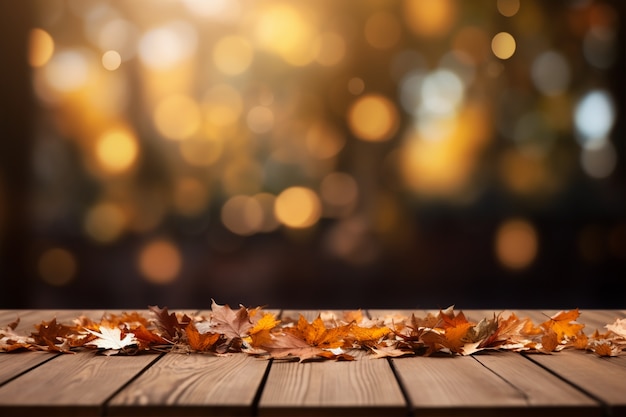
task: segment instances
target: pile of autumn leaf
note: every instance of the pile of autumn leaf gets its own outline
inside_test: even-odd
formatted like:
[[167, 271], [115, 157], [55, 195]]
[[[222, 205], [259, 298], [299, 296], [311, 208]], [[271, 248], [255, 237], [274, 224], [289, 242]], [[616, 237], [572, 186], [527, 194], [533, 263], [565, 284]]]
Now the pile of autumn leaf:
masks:
[[626, 319], [619, 319], [606, 326], [607, 333], [596, 332], [588, 336], [583, 331], [584, 325], [575, 322], [580, 314], [579, 309], [560, 312], [537, 325], [527, 318], [518, 318], [515, 314], [494, 316], [477, 322], [469, 321], [462, 312], [455, 312], [452, 307], [422, 318], [395, 315], [369, 319], [359, 311], [345, 312], [341, 318], [331, 313], [323, 313], [310, 323], [304, 318], [278, 320], [275, 314], [256, 308], [251, 309], [242, 306], [236, 309], [213, 302], [209, 316], [190, 316], [154, 306], [150, 307], [151, 318], [139, 313], [107, 314], [98, 322], [85, 317], [78, 317], [70, 324], [62, 324], [53, 319], [35, 326], [35, 331], [28, 336], [17, 333], [19, 319], [0, 330], [0, 352], [12, 352], [30, 350], [70, 353], [86, 348], [95, 349], [104, 354], [136, 354], [142, 352], [210, 353], [216, 355], [226, 355], [238, 352], [275, 359], [297, 359], [301, 361], [316, 359], [353, 360], [355, 350], [365, 350], [376, 358], [439, 354], [470, 355], [483, 350], [548, 353], [570, 348], [592, 351], [601, 356], [617, 356], [626, 352]]

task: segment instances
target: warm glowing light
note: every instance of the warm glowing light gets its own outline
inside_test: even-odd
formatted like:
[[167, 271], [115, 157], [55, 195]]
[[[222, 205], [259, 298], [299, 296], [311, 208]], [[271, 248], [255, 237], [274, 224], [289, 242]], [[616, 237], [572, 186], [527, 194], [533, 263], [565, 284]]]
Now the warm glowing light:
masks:
[[84, 224], [85, 230], [89, 237], [98, 242], [103, 243], [109, 243], [118, 239], [123, 232], [126, 225], [127, 219], [123, 210], [116, 204], [104, 202], [93, 206], [87, 213]]
[[86, 58], [83, 53], [75, 50], [60, 51], [53, 55], [44, 68], [44, 74], [48, 85], [59, 92], [70, 92], [76, 90], [84, 85], [87, 81], [89, 73], [89, 66]]
[[246, 122], [249, 129], [253, 132], [259, 134], [267, 133], [273, 129], [274, 123], [274, 114], [268, 107], [262, 106], [254, 106], [248, 113], [246, 118]]
[[503, 16], [507, 17], [511, 17], [515, 15], [519, 11], [520, 5], [520, 0], [497, 0], [497, 9]]
[[458, 194], [471, 182], [471, 175], [479, 160], [478, 156], [491, 139], [491, 127], [490, 114], [487, 109], [480, 105], [476, 104], [465, 108], [457, 114], [448, 117], [432, 119], [407, 134], [405, 147], [400, 151], [399, 167], [407, 186], [411, 189], [423, 195], [442, 196], [450, 197]]
[[153, 118], [155, 125], [160, 133], [166, 138], [174, 140], [183, 140], [195, 134], [199, 128], [201, 123], [201, 112], [198, 104], [189, 96], [180, 94], [176, 94], [165, 98], [159, 102], [154, 112]]
[[195, 166], [210, 166], [217, 162], [222, 155], [224, 146], [222, 141], [218, 139], [203, 136], [198, 138], [191, 138], [184, 141], [180, 142], [180, 153], [184, 160], [189, 164]]
[[253, 49], [249, 42], [244, 37], [238, 36], [226, 36], [217, 42], [213, 49], [213, 60], [217, 68], [223, 73], [227, 75], [236, 75], [245, 72], [249, 67], [253, 58]]
[[139, 46], [139, 55], [144, 64], [152, 69], [161, 70], [168, 69], [190, 57], [196, 52], [198, 37], [196, 30], [191, 24], [183, 21], [174, 21], [167, 24], [149, 31], [140, 39]]
[[234, 21], [239, 17], [241, 6], [239, 0], [212, 0], [208, 1], [204, 0], [181, 0], [183, 5], [194, 15], [198, 15], [203, 17], [226, 21]]
[[527, 154], [515, 151], [510, 151], [503, 154], [500, 161], [500, 177], [508, 189], [516, 193], [530, 195], [544, 191], [548, 188], [552, 187], [552, 180], [555, 178], [550, 173], [544, 159], [540, 158], [535, 155]]
[[30, 31], [29, 38], [29, 49], [28, 62], [33, 67], [43, 67], [50, 59], [54, 52], [54, 41], [50, 34], [44, 30], [39, 28], [35, 28]]
[[110, 71], [114, 71], [120, 67], [122, 61], [121, 56], [118, 51], [110, 50], [104, 53], [102, 57], [102, 64], [104, 68]]
[[120, 173], [129, 169], [136, 161], [139, 151], [137, 141], [134, 135], [126, 129], [115, 128], [106, 132], [98, 138], [96, 145], [96, 155], [100, 166], [110, 173]]
[[352, 131], [358, 138], [371, 142], [385, 141], [391, 138], [396, 131], [399, 122], [397, 109], [393, 103], [385, 97], [377, 94], [370, 94], [358, 98], [351, 106], [348, 112], [348, 122]]
[[337, 64], [342, 60], [345, 55], [346, 49], [346, 43], [343, 37], [333, 32], [324, 32], [317, 37], [317, 42], [319, 45], [319, 50], [316, 57], [316, 61], [321, 65], [329, 67]]
[[510, 219], [501, 224], [496, 233], [495, 240], [495, 249], [496, 255], [500, 263], [507, 268], [512, 269], [522, 269], [527, 267], [533, 262], [536, 257], [538, 249], [538, 238], [537, 233], [533, 225], [524, 219]]
[[319, 219], [321, 215], [321, 206], [320, 201], [316, 193], [308, 188], [295, 186], [288, 188], [279, 194], [275, 203], [275, 214], [277, 219], [283, 224], [292, 228], [306, 228], [314, 225]]
[[331, 125], [321, 122], [316, 122], [306, 131], [306, 148], [311, 155], [319, 159], [324, 159], [334, 157], [342, 150], [345, 145], [346, 140], [344, 136]]
[[464, 85], [458, 75], [451, 71], [443, 69], [434, 71], [423, 78], [421, 86], [421, 101], [423, 110], [436, 115], [446, 115], [455, 112], [457, 108], [461, 103], [464, 97]]
[[376, 12], [367, 19], [364, 30], [365, 34], [365, 38], [370, 45], [377, 49], [387, 49], [392, 47], [399, 41], [401, 34], [400, 30], [401, 24], [394, 15], [389, 12], [382, 11], [380, 12]]
[[179, 276], [182, 266], [182, 257], [180, 251], [170, 240], [158, 239], [150, 242], [141, 249], [138, 260], [138, 266], [141, 273], [147, 281], [156, 284], [167, 284], [172, 282]]
[[197, 179], [192, 177], [183, 177], [178, 180], [176, 184], [173, 203], [176, 210], [179, 213], [186, 216], [194, 216], [200, 214], [207, 207], [209, 200], [208, 186]]
[[303, 66], [308, 64], [317, 56], [316, 45], [313, 41], [315, 37], [314, 30], [309, 21], [305, 16], [304, 10], [295, 7], [289, 3], [277, 3], [261, 11], [257, 21], [256, 32], [256, 38], [262, 47], [280, 56], [288, 63], [295, 66]]
[[77, 263], [73, 254], [68, 250], [61, 248], [52, 248], [47, 250], [39, 257], [37, 265], [39, 274], [42, 280], [48, 284], [55, 286], [63, 286], [69, 284], [75, 277], [77, 270]]
[[437, 37], [445, 35], [455, 22], [457, 13], [456, 4], [453, 0], [406, 0], [404, 14], [410, 29], [417, 35], [427, 37]]
[[264, 219], [264, 214], [263, 209], [258, 200], [252, 197], [241, 195], [230, 197], [223, 206], [221, 212], [221, 219], [224, 226], [232, 232], [236, 234], [244, 236], [251, 235], [260, 231], [263, 225]]
[[515, 53], [516, 47], [516, 43], [514, 37], [510, 34], [506, 32], [500, 32], [493, 37], [491, 45], [492, 51], [495, 56], [503, 60], [509, 59]]
[[231, 86], [227, 84], [219, 84], [214, 86], [206, 92], [202, 102], [203, 106], [203, 110], [207, 120], [214, 126], [226, 126], [235, 123], [241, 114], [243, 107], [243, 101], [240, 93]]

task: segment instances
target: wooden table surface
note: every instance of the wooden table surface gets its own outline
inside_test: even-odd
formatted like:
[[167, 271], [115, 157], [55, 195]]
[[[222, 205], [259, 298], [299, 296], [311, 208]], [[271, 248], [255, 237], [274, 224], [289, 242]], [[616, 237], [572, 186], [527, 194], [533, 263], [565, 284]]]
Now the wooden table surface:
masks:
[[[314, 415], [401, 416], [626, 416], [626, 357], [601, 358], [593, 354], [572, 350], [551, 354], [524, 354], [508, 352], [481, 353], [471, 356], [437, 357], [410, 357], [391, 359], [372, 359], [363, 353], [353, 362], [320, 361], [303, 363], [264, 359], [242, 354], [220, 357], [199, 354], [159, 353], [133, 356], [103, 356], [87, 349], [72, 355], [35, 352], [0, 354], [0, 416], [232, 416]], [[95, 318], [101, 317], [104, 311], [54, 311], [0, 310], [0, 324], [4, 325], [19, 316], [21, 330], [56, 316], [59, 321], [72, 319], [82, 314]], [[626, 315], [626, 310], [583, 310], [578, 321], [585, 324], [588, 333]], [[514, 312], [540, 322], [555, 311], [528, 311]], [[493, 310], [464, 310], [468, 318], [476, 320], [493, 315]], [[302, 312], [310, 321], [318, 312]], [[369, 311], [370, 316], [380, 316], [382, 311]], [[298, 313], [283, 311], [283, 315]]]

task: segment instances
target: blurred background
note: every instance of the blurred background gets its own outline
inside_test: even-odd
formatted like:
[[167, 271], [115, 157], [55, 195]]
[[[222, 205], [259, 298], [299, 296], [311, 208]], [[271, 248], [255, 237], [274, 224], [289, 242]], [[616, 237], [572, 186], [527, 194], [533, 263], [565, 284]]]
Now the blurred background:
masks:
[[0, 308], [141, 308], [155, 304], [178, 308], [209, 308], [211, 297], [221, 304], [297, 308], [433, 308], [446, 306], [497, 308], [625, 308], [626, 300], [625, 3], [619, 0], [302, 0], [27, 0], [1, 3], [0, 63]]

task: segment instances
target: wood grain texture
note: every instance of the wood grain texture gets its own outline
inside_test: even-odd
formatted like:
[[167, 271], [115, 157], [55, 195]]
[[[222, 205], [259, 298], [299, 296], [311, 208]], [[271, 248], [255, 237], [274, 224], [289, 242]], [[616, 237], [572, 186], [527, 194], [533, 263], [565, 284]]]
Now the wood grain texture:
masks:
[[252, 413], [253, 400], [261, 382], [269, 361], [240, 354], [223, 357], [199, 354], [191, 355], [168, 353], [160, 360], [124, 389], [110, 401], [108, 409], [111, 415], [117, 416], [128, 415], [148, 415], [152, 416], [167, 415], [248, 415]]
[[623, 366], [624, 362], [619, 360], [625, 358], [602, 358], [590, 353], [568, 350], [552, 355], [526, 355], [529, 359], [535, 362], [588, 393], [594, 396], [610, 408], [613, 416], [626, 416], [626, 366]]
[[100, 356], [91, 351], [85, 351], [75, 354], [60, 355], [40, 366], [0, 387], [0, 415], [16, 415], [18, 409], [27, 415], [35, 410], [46, 406], [46, 414], [78, 413], [82, 415], [100, 415], [103, 404], [108, 398], [157, 357], [152, 354], [134, 356]]
[[[596, 401], [549, 372], [543, 369], [522, 355], [511, 352], [492, 352], [484, 354], [478, 354], [473, 357], [492, 372], [523, 393], [529, 406], [533, 408], [533, 415], [538, 416], [548, 411], [547, 415], [551, 415], [555, 408], [563, 411], [567, 410], [568, 416], [600, 416], [602, 412], [600, 404]], [[543, 409], [540, 413], [538, 409]]]
[[356, 352], [357, 362], [340, 362], [330, 361], [301, 363], [274, 361], [259, 404], [259, 415], [313, 415], [317, 414], [330, 415], [406, 415], [406, 404], [393, 373], [386, 360], [371, 359], [362, 352]]
[[[447, 415], [447, 413], [456, 413], [455, 415], [481, 416], [491, 413], [495, 415], [502, 415], [526, 408], [529, 404], [525, 394], [520, 390], [507, 383], [472, 357], [448, 357], [434, 356], [432, 357], [411, 357], [392, 360], [400, 378], [407, 391], [416, 415]], [[525, 412], [530, 413], [527, 408]]]
[[[10, 353], [0, 354], [0, 387], [12, 379], [54, 358], [59, 354], [47, 352], [12, 352]], [[12, 310], [2, 312], [0, 319], [3, 326], [20, 318], [19, 324], [15, 330], [18, 334], [25, 335], [29, 335], [36, 330], [35, 325], [39, 324], [43, 321], [49, 321], [56, 317], [58, 321], [70, 321], [81, 312], [73, 311], [37, 310], [38, 311], [26, 310]]]

